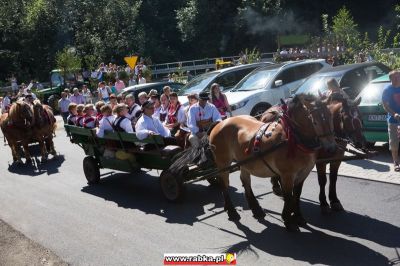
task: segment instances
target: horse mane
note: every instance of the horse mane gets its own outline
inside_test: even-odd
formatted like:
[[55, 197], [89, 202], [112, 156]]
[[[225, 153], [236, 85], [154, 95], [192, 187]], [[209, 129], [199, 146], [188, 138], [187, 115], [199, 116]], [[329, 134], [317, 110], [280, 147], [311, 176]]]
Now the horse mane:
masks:
[[18, 100], [18, 101], [12, 104], [9, 110], [8, 115], [8, 119], [12, 121], [17, 121], [21, 118], [18, 116], [21, 108], [21, 104], [23, 104], [25, 103], [20, 100]]
[[322, 102], [317, 96], [310, 94], [296, 94], [289, 103], [289, 109], [296, 109], [300, 107], [302, 108], [304, 102], [315, 102], [317, 106], [318, 104], [319, 106]]

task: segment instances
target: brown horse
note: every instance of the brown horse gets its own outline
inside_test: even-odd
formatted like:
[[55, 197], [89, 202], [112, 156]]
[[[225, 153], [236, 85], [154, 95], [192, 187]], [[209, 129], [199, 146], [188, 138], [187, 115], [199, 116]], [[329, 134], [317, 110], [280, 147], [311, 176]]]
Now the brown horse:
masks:
[[[362, 123], [360, 119], [360, 114], [357, 107], [360, 103], [361, 97], [355, 102], [346, 99], [340, 95], [333, 95], [327, 99], [328, 105], [333, 117], [334, 129], [335, 135], [337, 138], [337, 142], [339, 147], [334, 155], [328, 155], [322, 151], [319, 151], [317, 159], [324, 159], [330, 157], [339, 158], [343, 158], [345, 153], [345, 148], [349, 140], [357, 147], [364, 147], [366, 142], [362, 132]], [[331, 209], [337, 211], [343, 210], [343, 206], [337, 196], [336, 189], [338, 170], [342, 162], [340, 161], [329, 162], [330, 167], [329, 178], [329, 191], [330, 209], [326, 199], [325, 188], [327, 182], [326, 171], [327, 163], [317, 163], [316, 165], [320, 190], [319, 199], [322, 212], [326, 213]]]
[[18, 150], [19, 148], [19, 143], [21, 143], [25, 154], [26, 163], [32, 162], [28, 147], [29, 142], [32, 136], [32, 126], [34, 122], [34, 118], [32, 109], [30, 105], [23, 101], [19, 100], [11, 105], [9, 112], [2, 115], [0, 121], [0, 126], [3, 133], [10, 147], [12, 153], [13, 161], [16, 162], [22, 162], [21, 157]]
[[[344, 98], [341, 94], [332, 94], [331, 96], [325, 99], [333, 119], [334, 131], [338, 145], [338, 148], [334, 154], [329, 154], [320, 149], [317, 155], [317, 160], [320, 159], [335, 158], [333, 159], [343, 158], [345, 153], [345, 147], [348, 141], [352, 142], [357, 147], [365, 147], [365, 139], [362, 133], [362, 123], [360, 119], [360, 114], [357, 107], [360, 104], [361, 98], [357, 99], [355, 102]], [[326, 199], [325, 188], [327, 182], [326, 171], [326, 167], [328, 163], [316, 163], [318, 178], [320, 189], [319, 198], [322, 212], [327, 213], [330, 209], [337, 211], [343, 210], [343, 207], [337, 196], [336, 189], [337, 176], [341, 161], [334, 161], [329, 163], [330, 166], [329, 181], [329, 190], [330, 208]], [[281, 196], [282, 192], [279, 182], [279, 177], [275, 177], [270, 180], [273, 186], [273, 190], [276, 195]], [[272, 121], [276, 118], [273, 116], [264, 116], [261, 121], [266, 122]]]
[[[304, 181], [314, 166], [316, 158], [316, 151], [320, 144], [329, 151], [335, 151], [336, 145], [333, 136], [333, 125], [330, 113], [326, 105], [312, 96], [304, 95], [298, 95], [282, 108], [273, 110], [281, 113], [279, 121], [273, 123], [265, 124], [250, 116], [240, 116], [229, 118], [217, 124], [210, 130], [209, 141], [212, 151], [216, 167], [223, 172], [219, 174], [225, 202], [225, 206], [230, 220], [239, 220], [240, 216], [232, 204], [228, 191], [229, 183], [229, 171], [223, 171], [235, 161], [239, 162], [247, 159], [258, 152], [260, 156], [240, 166], [240, 177], [245, 190], [245, 194], [250, 208], [256, 218], [263, 218], [265, 214], [252, 192], [250, 174], [259, 177], [266, 177], [281, 176], [285, 202], [282, 215], [286, 228], [290, 231], [299, 231], [298, 225], [304, 225], [305, 221], [300, 211], [299, 201]], [[184, 162], [183, 158], [196, 158], [190, 153], [198, 153], [205, 150], [206, 141], [202, 140], [202, 147], [192, 147], [183, 152], [183, 156], [169, 168], [173, 174], [176, 170], [172, 168]], [[266, 149], [271, 152], [265, 153]]]
[[56, 120], [50, 107], [46, 105], [42, 105], [38, 99], [33, 102], [33, 106], [34, 120], [35, 122], [33, 126], [33, 139], [39, 142], [41, 153], [41, 161], [44, 162], [47, 160], [49, 151], [55, 157], [57, 154], [54, 146], [53, 137], [56, 127]]

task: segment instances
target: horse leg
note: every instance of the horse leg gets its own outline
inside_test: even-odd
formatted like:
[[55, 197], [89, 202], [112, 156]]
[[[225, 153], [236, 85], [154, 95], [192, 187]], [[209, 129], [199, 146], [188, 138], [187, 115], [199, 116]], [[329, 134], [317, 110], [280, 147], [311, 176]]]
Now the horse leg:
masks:
[[342, 205], [337, 196], [336, 189], [337, 178], [338, 174], [338, 170], [340, 166], [341, 162], [330, 163], [330, 172], [329, 179], [330, 177], [329, 192], [329, 197], [331, 209], [335, 211], [343, 211], [344, 209]]
[[47, 151], [49, 151], [51, 155], [56, 156], [57, 156], [57, 153], [54, 146], [53, 138], [51, 135], [46, 139]]
[[28, 143], [24, 141], [22, 144], [22, 145], [24, 152], [26, 160], [26, 164], [31, 164], [32, 162], [31, 155], [30, 155]]
[[38, 137], [40, 149], [41, 151], [41, 162], [43, 163], [47, 161], [48, 156], [46, 147], [44, 139], [40, 137], [39, 139]]
[[327, 201], [325, 191], [325, 187], [327, 182], [326, 171], [326, 164], [324, 163], [317, 163], [316, 165], [318, 176], [318, 181], [320, 188], [319, 198], [321, 211], [323, 213], [328, 213], [330, 210], [329, 205]]
[[306, 221], [302, 215], [300, 208], [300, 197], [301, 195], [304, 182], [304, 180], [298, 184], [295, 185], [294, 188], [293, 192], [295, 200], [294, 213], [294, 218], [298, 225], [301, 226], [306, 226]]
[[271, 177], [272, 190], [274, 194], [278, 196], [282, 196], [282, 191], [280, 183], [280, 177], [278, 176], [274, 176], [276, 177]]
[[21, 159], [19, 152], [17, 150], [17, 144], [13, 141], [8, 141], [10, 149], [11, 149], [13, 160], [13, 162], [16, 162], [21, 163], [22, 162]]
[[221, 180], [222, 180], [221, 184], [223, 197], [224, 197], [224, 210], [226, 210], [228, 214], [229, 220], [233, 221], [237, 221], [240, 220], [240, 216], [234, 207], [229, 194], [229, 172], [225, 172], [220, 175]]
[[240, 178], [242, 182], [242, 184], [245, 190], [245, 195], [250, 208], [252, 210], [254, 218], [260, 219], [264, 218], [266, 214], [260, 206], [259, 203], [255, 197], [251, 187], [251, 180], [250, 173], [241, 168]]
[[291, 232], [295, 232], [299, 231], [299, 228], [296, 221], [295, 221], [293, 213], [294, 213], [295, 201], [293, 194], [293, 177], [290, 175], [286, 174], [281, 176], [282, 192], [283, 192], [284, 204], [283, 210], [281, 216], [284, 222], [286, 229]]

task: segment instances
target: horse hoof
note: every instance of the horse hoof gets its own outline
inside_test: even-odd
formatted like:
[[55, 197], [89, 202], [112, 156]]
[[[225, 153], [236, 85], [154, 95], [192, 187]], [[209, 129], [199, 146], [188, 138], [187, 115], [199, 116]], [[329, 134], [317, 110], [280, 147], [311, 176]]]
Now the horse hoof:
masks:
[[31, 158], [27, 158], [26, 161], [27, 166], [28, 164], [32, 164], [32, 159]]
[[41, 159], [41, 163], [46, 163], [48, 159], [47, 157], [42, 157]]
[[254, 208], [256, 209], [252, 210], [254, 218], [259, 219], [257, 220], [262, 219], [266, 216], [266, 215], [262, 208], [260, 207], [258, 208]]
[[329, 206], [330, 205], [320, 205], [321, 213], [327, 215], [325, 214], [329, 214], [331, 211], [331, 210]]
[[239, 221], [241, 217], [240, 216], [237, 212], [236, 210], [232, 211], [228, 211], [228, 217], [230, 218], [227, 218], [231, 221]]
[[331, 203], [331, 209], [335, 211], [343, 211], [344, 209], [341, 203], [339, 202], [341, 201], [339, 201]]
[[298, 225], [290, 222], [286, 222], [284, 223], [287, 230], [287, 231], [292, 232], [300, 232], [300, 229]]

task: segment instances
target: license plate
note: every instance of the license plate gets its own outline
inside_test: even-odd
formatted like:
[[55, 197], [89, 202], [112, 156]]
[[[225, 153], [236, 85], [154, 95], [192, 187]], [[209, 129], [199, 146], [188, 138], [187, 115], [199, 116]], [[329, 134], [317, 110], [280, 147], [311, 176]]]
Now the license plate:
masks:
[[385, 115], [368, 115], [368, 121], [385, 121], [387, 120], [387, 116]]

